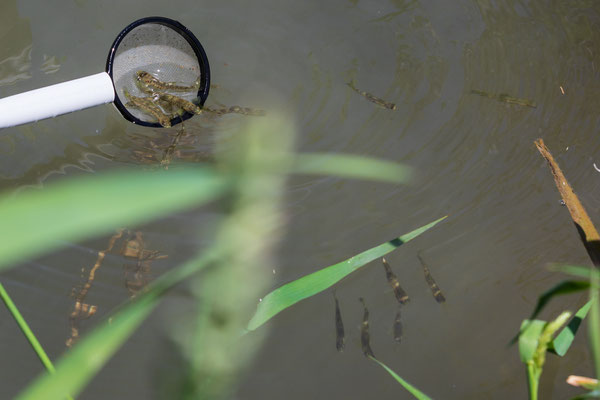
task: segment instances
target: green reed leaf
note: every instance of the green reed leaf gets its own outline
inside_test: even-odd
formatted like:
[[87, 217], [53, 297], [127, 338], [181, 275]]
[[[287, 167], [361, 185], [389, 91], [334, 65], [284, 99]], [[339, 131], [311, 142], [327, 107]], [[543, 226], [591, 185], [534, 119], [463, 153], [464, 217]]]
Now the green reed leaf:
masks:
[[288, 283], [267, 294], [258, 304], [256, 312], [248, 324], [247, 329], [251, 331], [262, 325], [278, 313], [298, 302], [314, 295], [327, 289], [351, 273], [368, 263], [391, 252], [403, 244], [413, 239], [431, 228], [447, 217], [443, 217], [402, 236], [365, 251], [339, 263], [332, 265]]
[[194, 168], [159, 172], [139, 171], [122, 171], [70, 179], [66, 181], [49, 185], [41, 190], [30, 190], [15, 194], [11, 193], [0, 196], [0, 218], [3, 230], [0, 234], [0, 269], [25, 259], [31, 258], [58, 247], [65, 241], [85, 239], [95, 235], [109, 232], [117, 227], [139, 223], [212, 200], [223, 192], [227, 181], [209, 168]]
[[412, 174], [411, 168], [396, 163], [363, 156], [354, 155], [318, 153], [302, 153], [296, 155], [292, 168], [293, 172], [301, 174], [319, 174], [353, 178], [360, 178], [375, 181], [396, 182], [394, 183], [408, 182]]
[[590, 317], [588, 325], [589, 329], [589, 340], [595, 367], [596, 379], [600, 379], [600, 301], [599, 297], [600, 277], [600, 271], [596, 269], [591, 270], [590, 289], [590, 303], [591, 301]]
[[558, 356], [564, 356], [570, 347], [580, 326], [582, 321], [586, 317], [591, 306], [591, 300], [578, 310], [573, 318], [561, 331], [552, 342], [552, 349]]
[[590, 277], [590, 272], [591, 268], [583, 266], [563, 265], [552, 265], [548, 266], [548, 270], [559, 272], [566, 274], [571, 275], [582, 278], [589, 279]]
[[543, 293], [539, 298], [535, 309], [530, 318], [531, 319], [535, 318], [542, 310], [553, 297], [557, 296], [570, 294], [589, 289], [590, 284], [586, 281], [577, 281], [569, 280], [561, 282], [552, 288]]
[[406, 381], [398, 375], [391, 369], [386, 365], [377, 359], [371, 356], [369, 356], [370, 359], [382, 367], [399, 383], [416, 398], [420, 400], [431, 400], [430, 398], [418, 389]]

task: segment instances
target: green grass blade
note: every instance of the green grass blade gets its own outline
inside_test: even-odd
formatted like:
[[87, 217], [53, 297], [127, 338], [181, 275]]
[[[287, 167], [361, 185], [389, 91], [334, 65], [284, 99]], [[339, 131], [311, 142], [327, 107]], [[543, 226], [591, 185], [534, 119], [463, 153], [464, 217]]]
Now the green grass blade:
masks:
[[553, 297], [557, 296], [570, 294], [588, 289], [590, 284], [586, 281], [577, 281], [570, 280], [561, 282], [552, 288], [542, 294], [539, 298], [535, 309], [530, 318], [530, 319], [534, 319], [542, 310]]
[[363, 156], [353, 155], [318, 153], [301, 153], [296, 156], [292, 169], [293, 172], [301, 174], [317, 174], [332, 175], [353, 178], [359, 178], [377, 181], [396, 182], [394, 183], [407, 182], [410, 178], [412, 173], [410, 168], [396, 163]]
[[107, 322], [100, 325], [80, 340], [75, 347], [65, 354], [56, 364], [56, 370], [54, 374], [45, 374], [40, 376], [17, 397], [18, 400], [33, 400], [62, 399], [70, 393], [77, 395], [87, 383], [93, 377], [152, 311], [165, 291], [177, 283], [187, 278], [216, 259], [216, 252], [209, 251], [160, 277], [149, 286], [147, 291], [142, 294], [135, 300], [125, 305], [111, 317], [111, 323]]
[[[556, 296], [565, 295], [588, 289], [590, 287], [590, 283], [586, 281], [576, 281], [571, 280], [567, 281], [564, 281], [558, 284], [541, 295], [533, 312], [529, 319], [532, 320], [538, 315], [552, 298]], [[509, 343], [511, 345], [515, 343], [519, 340], [519, 337], [526, 328], [526, 323], [524, 322], [521, 327], [521, 330], [513, 337]]]
[[298, 302], [314, 295], [330, 287], [351, 273], [368, 263], [387, 254], [403, 244], [420, 235], [447, 217], [443, 217], [404, 235], [363, 252], [342, 262], [332, 265], [279, 287], [264, 297], [258, 304], [256, 312], [248, 324], [247, 329], [251, 331], [259, 327], [280, 312]]
[[586, 317], [591, 306], [591, 301], [588, 301], [585, 305], [578, 310], [574, 317], [569, 323], [566, 327], [565, 326], [552, 342], [552, 348], [555, 353], [560, 356], [564, 356], [570, 347], [573, 341], [581, 323]]
[[420, 400], [431, 400], [431, 398], [426, 395], [415, 387], [410, 384], [399, 376], [395, 372], [382, 362], [371, 356], [369, 356], [370, 359], [382, 367], [399, 383], [416, 398]]
[[571, 275], [582, 278], [589, 279], [590, 277], [590, 267], [579, 266], [567, 265], [551, 265], [547, 268], [552, 271], [555, 271]]
[[208, 168], [196, 168], [158, 172], [123, 171], [72, 179], [51, 185], [40, 191], [29, 190], [19, 194], [5, 194], [0, 197], [0, 218], [3, 228], [0, 238], [0, 269], [21, 260], [34, 257], [61, 245], [61, 241], [80, 240], [99, 234], [109, 232], [117, 227], [125, 225], [129, 226], [209, 201], [222, 193], [225, 187], [225, 180]]
[[591, 305], [589, 325], [590, 346], [592, 351], [596, 375], [596, 379], [599, 379], [600, 375], [600, 304], [599, 293], [600, 271], [594, 268], [591, 272], [590, 299]]
[[0, 282], [0, 296], [21, 330], [27, 339], [40, 360], [48, 372], [53, 373], [54, 371], [54, 366], [27, 323], [10, 297], [2, 284]]

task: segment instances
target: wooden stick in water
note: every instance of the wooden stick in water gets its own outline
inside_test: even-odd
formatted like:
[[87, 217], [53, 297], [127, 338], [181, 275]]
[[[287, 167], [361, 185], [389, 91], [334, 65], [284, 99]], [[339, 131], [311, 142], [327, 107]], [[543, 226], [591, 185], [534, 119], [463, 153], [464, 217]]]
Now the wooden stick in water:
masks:
[[592, 261], [596, 267], [600, 267], [600, 235], [588, 215], [586, 211], [571, 187], [566, 178], [542, 139], [537, 139], [534, 143], [541, 154], [547, 162], [550, 168], [558, 190], [562, 198], [570, 213], [572, 219], [583, 243]]

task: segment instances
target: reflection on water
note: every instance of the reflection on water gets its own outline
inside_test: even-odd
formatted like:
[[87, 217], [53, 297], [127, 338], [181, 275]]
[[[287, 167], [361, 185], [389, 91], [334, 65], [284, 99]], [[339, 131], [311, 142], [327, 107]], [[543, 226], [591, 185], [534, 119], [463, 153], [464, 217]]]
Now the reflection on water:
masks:
[[[118, 241], [122, 239], [122, 243], [119, 252], [126, 260], [123, 266], [124, 274], [124, 285], [133, 299], [150, 282], [151, 265], [152, 261], [167, 258], [167, 254], [161, 254], [159, 250], [148, 250], [141, 231], [132, 232], [125, 229], [119, 229], [114, 235], [109, 238], [107, 248], [98, 252], [96, 262], [89, 270], [85, 283], [80, 283], [72, 288], [71, 295], [75, 300], [73, 310], [69, 316], [71, 332], [66, 342], [67, 347], [73, 346], [79, 338], [80, 322], [96, 314], [98, 307], [84, 302], [94, 282], [95, 277], [103, 262], [107, 253], [111, 252]], [[81, 278], [85, 276], [86, 269], [82, 267]]]
[[[409, 186], [394, 186], [324, 177], [295, 177], [290, 179], [286, 208], [290, 221], [289, 232], [282, 245], [276, 279], [283, 283], [335, 262], [441, 215], [451, 214], [446, 225], [420, 238], [416, 248], [427, 248], [427, 261], [450, 301], [440, 308], [423, 282], [423, 269], [409, 245], [388, 257], [414, 301], [390, 324], [399, 307], [388, 299], [380, 267], [368, 268], [340, 283], [337, 294], [344, 311], [346, 333], [345, 352], [339, 355], [332, 345], [331, 297], [323, 295], [302, 302], [273, 319], [271, 339], [240, 388], [238, 397], [287, 399], [360, 397], [397, 398], [401, 390], [394, 381], [364, 360], [357, 332], [362, 323], [356, 298], [363, 296], [369, 300], [369, 336], [383, 362], [434, 398], [523, 398], [527, 389], [516, 349], [505, 346], [542, 292], [561, 278], [543, 268], [547, 262], [585, 263], [587, 257], [532, 142], [542, 136], [592, 216], [600, 210], [600, 178], [592, 163], [599, 165], [597, 138], [600, 83], [600, 4], [596, 1], [521, 2], [514, 0], [437, 2], [396, 0], [323, 2], [259, 1], [251, 4], [237, 0], [206, 3], [193, 19], [187, 14], [190, 4], [183, 0], [170, 3], [146, 1], [144, 12], [179, 19], [199, 37], [210, 58], [212, 77], [222, 86], [211, 91], [207, 106], [240, 105], [269, 111], [277, 106], [293, 110], [299, 130], [298, 146], [301, 151], [347, 152], [374, 156], [409, 164], [417, 170], [417, 179]], [[166, 158], [173, 168], [177, 162], [210, 162], [216, 142], [226, 142], [243, 122], [246, 115], [206, 113], [185, 122], [185, 129], [147, 129], [126, 123], [109, 105], [18, 128], [3, 130], [0, 139], [0, 188], [12, 189], [110, 168], [144, 164], [157, 169]], [[12, 66], [0, 78], [12, 84], [0, 86], [0, 96], [96, 72], [116, 32], [139, 16], [139, 6], [119, 4], [119, 15], [89, 2], [60, 6], [19, 4], [19, 11], [6, 2], [20, 28], [0, 30], [0, 41], [14, 44], [9, 51], [0, 46], [0, 61]], [[49, 297], [62, 304], [71, 284], [46, 288], [37, 275], [65, 270], [74, 282], [82, 265], [90, 265], [109, 238], [103, 238], [86, 246], [88, 259], [71, 248], [43, 259], [46, 271], [29, 266], [6, 275], [14, 290], [28, 288], [30, 295], [19, 298], [26, 310]], [[152, 364], [142, 368], [135, 356], [111, 365], [93, 382], [83, 398], [121, 398], [130, 389], [133, 398], [151, 398], [150, 377], [155, 377]], [[152, 248], [163, 248], [173, 266], [187, 257], [207, 214], [198, 211], [157, 224], [152, 233]], [[575, 392], [562, 382], [571, 373], [592, 371], [583, 339], [563, 359], [548, 358], [548, 374], [541, 382], [541, 397], [566, 398]], [[94, 287], [97, 316], [114, 306], [114, 294], [123, 291], [123, 277], [105, 270], [110, 280]], [[62, 33], [47, 27], [49, 16], [91, 39], [83, 45], [70, 45]], [[372, 105], [345, 86], [354, 79], [360, 89], [396, 105], [395, 112]], [[65, 309], [29, 313], [32, 322], [64, 320]], [[118, 377], [135, 368], [141, 375], [125, 384], [107, 385], [113, 374]], [[45, 338], [59, 355], [64, 345], [64, 330]], [[142, 279], [146, 267], [131, 258], [130, 280]], [[576, 307], [580, 298], [568, 298], [549, 312]], [[152, 340], [147, 330], [141, 340], [124, 348], [125, 354]], [[5, 346], [0, 349], [10, 359], [22, 359], [22, 354]], [[62, 67], [48, 75], [56, 63], [43, 55], [55, 53]], [[104, 261], [122, 266], [123, 255], [116, 262], [109, 253]], [[389, 338], [403, 336], [399, 347]], [[14, 386], [4, 397], [10, 398], [19, 388]], [[133, 226], [130, 240], [138, 240]]]

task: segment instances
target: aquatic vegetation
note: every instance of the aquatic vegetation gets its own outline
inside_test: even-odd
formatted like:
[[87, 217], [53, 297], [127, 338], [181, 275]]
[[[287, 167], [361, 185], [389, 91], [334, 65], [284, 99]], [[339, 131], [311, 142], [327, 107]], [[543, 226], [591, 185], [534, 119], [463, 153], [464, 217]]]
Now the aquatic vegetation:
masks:
[[564, 312], [554, 320], [550, 322], [538, 320], [527, 320], [523, 321], [522, 328], [519, 338], [519, 350], [521, 359], [527, 366], [527, 370], [530, 390], [529, 391], [530, 399], [537, 400], [539, 381], [545, 361], [545, 356], [552, 339], [552, 335], [560, 329], [567, 321], [571, 317], [571, 312]]
[[431, 398], [412, 385], [395, 373], [395, 372], [382, 362], [374, 357], [368, 357], [370, 359], [383, 368], [400, 384], [408, 391], [418, 400], [431, 400]]
[[[582, 321], [589, 313], [590, 317], [589, 324], [590, 345], [596, 372], [596, 378], [600, 377], [600, 272], [597, 267], [600, 267], [600, 259], [599, 234], [581, 203], [555, 160], [541, 138], [535, 141], [536, 147], [547, 162], [554, 178], [556, 185], [576, 227], [581, 240], [596, 268], [587, 268], [570, 266], [560, 267], [554, 269], [577, 276], [588, 278], [587, 282], [570, 280], [561, 282], [540, 296], [531, 318], [523, 321], [518, 336], [521, 359], [527, 366], [530, 399], [538, 399], [538, 384], [545, 359], [545, 351], [550, 350], [561, 357], [567, 353]], [[553, 321], [547, 322], [533, 319], [546, 305], [553, 297], [576, 292], [589, 289], [590, 300], [576, 312], [575, 316], [559, 334], [552, 340], [552, 335], [559, 330], [561, 326], [565, 324], [572, 314], [568, 311], [564, 312]], [[592, 392], [585, 394], [582, 398], [598, 396], [595, 386]]]

